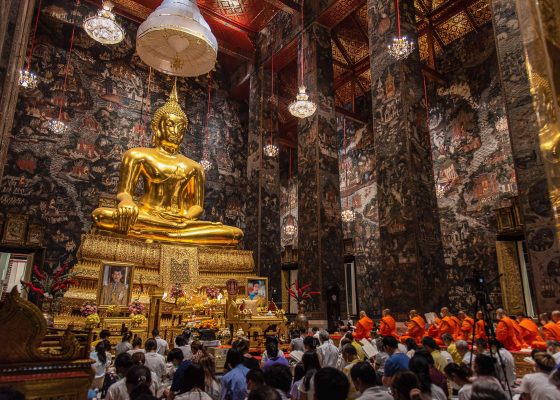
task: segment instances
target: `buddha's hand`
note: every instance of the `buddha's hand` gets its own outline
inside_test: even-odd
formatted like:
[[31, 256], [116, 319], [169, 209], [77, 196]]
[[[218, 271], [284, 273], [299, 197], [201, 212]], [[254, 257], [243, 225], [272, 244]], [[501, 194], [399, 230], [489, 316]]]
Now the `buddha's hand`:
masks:
[[121, 232], [127, 233], [131, 227], [135, 224], [138, 216], [139, 211], [137, 205], [131, 200], [126, 199], [121, 201], [120, 201], [117, 207], [117, 211], [118, 227]]
[[192, 205], [188, 210], [186, 214], [186, 218], [189, 220], [194, 220], [198, 218], [203, 212], [203, 208], [198, 205]]

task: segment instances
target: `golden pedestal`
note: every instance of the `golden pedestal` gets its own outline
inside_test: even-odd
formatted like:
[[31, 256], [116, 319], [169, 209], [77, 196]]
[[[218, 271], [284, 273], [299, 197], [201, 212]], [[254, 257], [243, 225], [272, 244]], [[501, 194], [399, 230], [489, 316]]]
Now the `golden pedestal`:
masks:
[[83, 318], [79, 316], [79, 309], [86, 300], [97, 301], [99, 287], [101, 280], [101, 271], [105, 263], [117, 264], [121, 263], [134, 266], [132, 298], [137, 298], [147, 306], [150, 302], [150, 293], [153, 289], [168, 292], [173, 284], [180, 283], [186, 291], [209, 286], [223, 287], [228, 279], [234, 278], [241, 281], [254, 274], [254, 263], [251, 251], [212, 247], [198, 247], [186, 245], [155, 242], [147, 242], [122, 236], [90, 233], [82, 236], [82, 240], [78, 253], [78, 262], [74, 268], [80, 286], [73, 287], [65, 294], [59, 315], [55, 317], [55, 326], [66, 326], [70, 323], [78, 324], [83, 323]]

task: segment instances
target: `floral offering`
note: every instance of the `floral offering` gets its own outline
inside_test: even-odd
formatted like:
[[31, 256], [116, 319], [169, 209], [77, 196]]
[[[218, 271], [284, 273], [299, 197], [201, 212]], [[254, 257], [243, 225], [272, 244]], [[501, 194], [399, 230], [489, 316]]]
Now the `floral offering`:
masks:
[[75, 272], [70, 272], [72, 265], [67, 263], [61, 265], [57, 265], [51, 272], [40, 271], [36, 264], [33, 268], [33, 275], [31, 281], [21, 281], [22, 285], [27, 288], [32, 292], [37, 293], [40, 297], [49, 298], [63, 297], [65, 292], [72, 286], [77, 286], [78, 282], [74, 278], [76, 274]]
[[[97, 305], [95, 302], [87, 301], [81, 306], [80, 310], [81, 314], [83, 317], [87, 317], [94, 314], [97, 314], [98, 310]], [[96, 317], [99, 318], [99, 317], [100, 316]]]
[[297, 280], [293, 283], [294, 290], [291, 286], [287, 286], [288, 292], [290, 296], [295, 299], [298, 303], [305, 300], [310, 299], [313, 295], [321, 294], [317, 291], [310, 291], [311, 283], [304, 284], [303, 286], [299, 285]]
[[142, 314], [145, 308], [145, 306], [137, 299], [128, 304], [128, 309], [131, 314]]

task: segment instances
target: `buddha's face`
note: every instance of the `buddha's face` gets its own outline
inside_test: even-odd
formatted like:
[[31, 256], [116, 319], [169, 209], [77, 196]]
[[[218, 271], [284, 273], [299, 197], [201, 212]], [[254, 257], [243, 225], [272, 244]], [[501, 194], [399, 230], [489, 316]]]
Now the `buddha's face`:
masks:
[[158, 127], [160, 131], [160, 137], [163, 145], [167, 147], [178, 148], [182, 141], [187, 124], [187, 121], [181, 116], [176, 115], [172, 113], [163, 116], [160, 121]]

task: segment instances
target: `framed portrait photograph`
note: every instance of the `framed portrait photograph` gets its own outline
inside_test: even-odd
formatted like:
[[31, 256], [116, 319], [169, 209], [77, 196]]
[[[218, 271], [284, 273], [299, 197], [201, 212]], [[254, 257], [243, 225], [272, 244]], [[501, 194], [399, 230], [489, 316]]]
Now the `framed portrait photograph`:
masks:
[[98, 291], [98, 298], [97, 302], [100, 307], [106, 307], [112, 305], [125, 307], [129, 304], [132, 290], [133, 274], [133, 264], [128, 264], [107, 262], [103, 262], [102, 265]]
[[246, 295], [250, 300], [259, 300], [259, 303], [266, 305], [268, 298], [268, 279], [263, 277], [248, 277], [245, 285]]
[[26, 237], [27, 224], [28, 220], [28, 216], [24, 215], [8, 214], [5, 221], [3, 229], [2, 242], [4, 244], [9, 244], [24, 245]]

